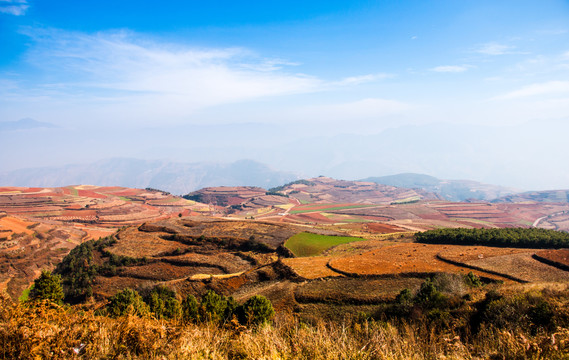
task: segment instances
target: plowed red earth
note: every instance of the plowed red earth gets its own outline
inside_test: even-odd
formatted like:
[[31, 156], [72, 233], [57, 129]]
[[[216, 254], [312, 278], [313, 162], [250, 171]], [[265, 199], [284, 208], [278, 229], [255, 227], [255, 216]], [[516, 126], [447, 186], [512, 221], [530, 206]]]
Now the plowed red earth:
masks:
[[[436, 258], [436, 254], [447, 251], [455, 247], [460, 248], [463, 253], [469, 254], [476, 254], [481, 250], [477, 247], [442, 245], [431, 245], [412, 243], [403, 243], [389, 246], [359, 254], [333, 259], [329, 263], [332, 269], [356, 275], [383, 275], [407, 273], [430, 273], [441, 272], [466, 273], [472, 270], [466, 268], [449, 264]], [[502, 279], [504, 278], [491, 275], [483, 272], [472, 271], [478, 275]]]
[[546, 259], [569, 267], [569, 249], [560, 249], [558, 250], [546, 250], [537, 252], [536, 255]]

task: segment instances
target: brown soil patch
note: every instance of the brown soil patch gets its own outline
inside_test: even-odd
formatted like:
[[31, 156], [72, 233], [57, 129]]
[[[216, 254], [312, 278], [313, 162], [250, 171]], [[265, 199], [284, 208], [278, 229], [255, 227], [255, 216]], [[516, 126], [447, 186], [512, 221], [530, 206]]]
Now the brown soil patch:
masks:
[[[436, 258], [437, 254], [445, 251], [452, 247], [451, 245], [432, 245], [412, 243], [403, 243], [384, 247], [363, 253], [330, 260], [329, 264], [333, 269], [342, 272], [359, 276], [395, 275], [403, 273], [418, 273], [416, 274], [443, 272], [460, 273], [466, 273], [471, 270], [446, 263]], [[472, 271], [480, 275], [490, 277], [495, 277], [482, 272]]]
[[9, 238], [13, 233], [18, 233], [33, 234], [34, 230], [27, 228], [35, 223], [27, 221], [11, 216], [5, 216], [0, 218], [0, 237], [5, 237]]
[[[247, 270], [251, 268], [251, 263], [248, 261], [232, 253], [219, 252], [219, 253], [210, 254], [188, 253], [183, 255], [163, 257], [161, 260], [179, 266], [198, 266], [203, 265], [216, 267], [226, 273], [235, 273]], [[209, 272], [205, 273], [209, 275]]]
[[375, 279], [341, 278], [327, 279], [319, 281], [312, 281], [304, 285], [299, 286], [295, 292], [295, 297], [298, 302], [303, 303], [322, 302], [337, 303], [360, 304], [373, 304], [380, 303], [394, 299], [399, 292], [404, 289], [417, 290], [425, 279], [417, 277], [395, 277], [397, 278]]
[[136, 258], [145, 257], [151, 257], [166, 253], [170, 253], [179, 248], [185, 248], [180, 243], [162, 239], [159, 235], [169, 235], [165, 233], [149, 233], [138, 231], [137, 227], [130, 227], [119, 232], [117, 236], [119, 240], [108, 249], [113, 254], [127, 256]]
[[532, 253], [535, 251], [533, 250], [514, 248], [486, 247], [487, 246], [453, 246], [439, 253], [445, 258], [460, 262], [465, 262], [489, 258], [499, 256], [505, 256], [523, 253]]
[[284, 264], [288, 266], [297, 274], [302, 277], [306, 279], [312, 279], [343, 276], [327, 267], [327, 264], [331, 257], [303, 257], [301, 258], [285, 258], [281, 260]]
[[122, 270], [119, 275], [121, 277], [130, 277], [139, 279], [143, 279], [161, 281], [166, 281], [184, 278], [192, 275], [201, 274], [206, 274], [211, 275], [224, 273], [223, 271], [215, 267], [195, 266], [177, 266], [161, 262], [153, 263], [139, 266], [127, 267]]
[[564, 282], [569, 281], [569, 272], [557, 268], [538, 261], [532, 257], [533, 253], [520, 253], [512, 255], [508, 255], [498, 256], [468, 261], [467, 264], [476, 266], [485, 269], [502, 273], [506, 273], [517, 278], [530, 282]]
[[539, 251], [535, 254], [540, 257], [544, 258], [547, 260], [569, 267], [569, 249], [560, 249], [558, 250], [547, 250]]

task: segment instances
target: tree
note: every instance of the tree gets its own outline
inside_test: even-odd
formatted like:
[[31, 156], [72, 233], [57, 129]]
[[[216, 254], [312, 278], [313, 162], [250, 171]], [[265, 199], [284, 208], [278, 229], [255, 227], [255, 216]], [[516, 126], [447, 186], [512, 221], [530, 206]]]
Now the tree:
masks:
[[30, 292], [29, 299], [36, 300], [49, 300], [56, 303], [61, 304], [64, 297], [63, 289], [61, 283], [61, 277], [58, 275], [54, 275], [49, 271], [45, 270], [41, 273], [40, 277], [35, 280], [33, 288]]
[[244, 316], [243, 322], [249, 324], [258, 324], [266, 322], [272, 319], [275, 313], [274, 309], [271, 302], [266, 297], [259, 295], [255, 295], [247, 300], [242, 307], [242, 316]]
[[209, 291], [202, 297], [199, 309], [199, 314], [201, 319], [208, 321], [217, 322], [223, 319], [225, 314], [224, 314], [227, 306], [227, 302], [223, 298], [223, 297], [211, 290], [207, 290]]
[[184, 322], [197, 322], [199, 319], [199, 305], [196, 298], [190, 293], [182, 302], [182, 318]]
[[107, 307], [108, 314], [113, 317], [122, 316], [127, 314], [132, 313], [139, 316], [143, 316], [147, 315], [149, 311], [148, 306], [144, 302], [142, 298], [137, 291], [127, 288], [111, 297], [109, 303]]
[[181, 309], [180, 302], [176, 298], [176, 293], [172, 290], [165, 286], [160, 285], [153, 288], [150, 294], [148, 302], [150, 309], [158, 319], [163, 318], [169, 319], [178, 318], [181, 314]]

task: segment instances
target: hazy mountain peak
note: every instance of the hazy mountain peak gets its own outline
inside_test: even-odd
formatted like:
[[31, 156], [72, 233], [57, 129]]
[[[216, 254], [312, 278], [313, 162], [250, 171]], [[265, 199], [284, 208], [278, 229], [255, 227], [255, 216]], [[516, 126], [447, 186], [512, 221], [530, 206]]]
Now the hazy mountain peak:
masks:
[[15, 121], [6, 121], [0, 122], [0, 131], [8, 131], [23, 130], [27, 130], [39, 128], [57, 128], [57, 126], [51, 123], [38, 121], [31, 118], [25, 118]]

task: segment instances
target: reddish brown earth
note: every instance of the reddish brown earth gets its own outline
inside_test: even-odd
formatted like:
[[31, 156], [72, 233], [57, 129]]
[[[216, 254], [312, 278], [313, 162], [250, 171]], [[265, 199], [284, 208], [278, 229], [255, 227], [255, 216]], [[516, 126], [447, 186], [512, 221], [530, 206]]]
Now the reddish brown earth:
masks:
[[[13, 298], [17, 298], [21, 293], [43, 269], [51, 269], [75, 246], [85, 241], [111, 235], [121, 226], [174, 217], [181, 213], [187, 213], [208, 209], [205, 205], [192, 202], [158, 191], [112, 187], [82, 186], [70, 186], [62, 188], [40, 188], [0, 187], [0, 292], [6, 291]], [[158, 206], [151, 205], [151, 201], [163, 202]], [[128, 196], [129, 200], [119, 197]]]

